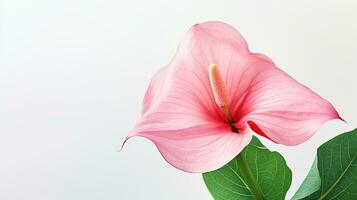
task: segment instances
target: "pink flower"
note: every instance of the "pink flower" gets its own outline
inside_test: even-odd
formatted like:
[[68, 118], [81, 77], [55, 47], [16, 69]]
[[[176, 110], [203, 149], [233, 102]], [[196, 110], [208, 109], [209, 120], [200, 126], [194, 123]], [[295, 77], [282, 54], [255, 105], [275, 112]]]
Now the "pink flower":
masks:
[[237, 30], [227, 24], [220, 22], [208, 22], [194, 25], [187, 33], [182, 41], [174, 58], [169, 65], [161, 69], [153, 78], [145, 95], [143, 103], [142, 117], [125, 141], [132, 136], [140, 136], [150, 139], [157, 147], [166, 161], [175, 167], [187, 172], [204, 172], [214, 170], [224, 165], [236, 156], [251, 140], [253, 131], [277, 143], [288, 145], [297, 145], [309, 139], [324, 122], [333, 119], [340, 119], [339, 115], [330, 103], [303, 85], [275, 66], [272, 60], [264, 55], [250, 52], [246, 42]]

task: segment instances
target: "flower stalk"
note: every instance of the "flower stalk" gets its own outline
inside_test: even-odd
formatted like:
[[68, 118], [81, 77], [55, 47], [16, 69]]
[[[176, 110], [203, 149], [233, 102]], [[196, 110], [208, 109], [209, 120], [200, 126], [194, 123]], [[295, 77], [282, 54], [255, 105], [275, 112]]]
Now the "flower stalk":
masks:
[[246, 151], [246, 149], [243, 149], [238, 155], [237, 157], [239, 170], [241, 170], [242, 173], [247, 184], [248, 189], [254, 194], [255, 199], [258, 200], [264, 200], [263, 194], [258, 183], [252, 173], [252, 172], [249, 167], [246, 159], [244, 155]]

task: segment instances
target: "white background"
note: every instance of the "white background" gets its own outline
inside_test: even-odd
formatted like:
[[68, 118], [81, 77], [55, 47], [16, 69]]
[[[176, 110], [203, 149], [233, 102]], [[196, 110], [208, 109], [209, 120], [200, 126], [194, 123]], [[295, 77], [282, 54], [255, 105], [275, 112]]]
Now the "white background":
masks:
[[98, 200], [139, 200], [143, 199], [164, 200], [203, 200], [211, 198], [199, 174], [190, 174], [179, 171], [165, 162], [151, 142], [142, 138], [129, 140], [123, 152], [117, 153], [117, 148], [139, 117], [141, 101], [152, 74], [170, 61], [181, 38], [192, 24], [209, 20], [220, 20], [235, 26], [244, 36], [253, 52], [261, 52], [271, 57], [279, 67], [333, 103], [341, 115], [349, 124], [333, 121], [324, 125], [311, 140], [299, 146], [291, 147], [275, 145], [264, 139], [266, 145], [282, 153], [293, 171], [293, 181], [288, 197], [292, 195], [307, 173], [313, 160], [315, 150], [319, 145], [338, 134], [357, 127], [357, 97], [356, 92], [357, 56], [357, 1], [352, 0], [290, 1], [224, 1], [213, 3], [206, 1], [123, 1], [117, 0], [99, 1], [83, 0], [45, 1], [35, 0], [31, 1], [3, 0], [1, 4], [0, 55], [0, 199], [13, 200], [27, 199], [34, 200]]

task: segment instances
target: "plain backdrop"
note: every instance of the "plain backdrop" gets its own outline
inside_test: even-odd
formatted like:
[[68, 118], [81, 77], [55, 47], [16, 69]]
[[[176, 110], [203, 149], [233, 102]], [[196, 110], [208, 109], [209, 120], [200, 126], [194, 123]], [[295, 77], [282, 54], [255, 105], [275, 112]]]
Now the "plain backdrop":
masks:
[[287, 199], [294, 193], [308, 172], [318, 146], [334, 136], [357, 127], [357, 93], [356, 89], [357, 59], [357, 1], [351, 0], [287, 1], [283, 0], [267, 1], [249, 0], [205, 1], [193, 1], [187, 0], [173, 1], [71, 0], [58, 1], [42, 0], [25, 1], [15, 0], [2, 0], [0, 14], [0, 191], [0, 199], [13, 200], [99, 200], [202, 200], [211, 199], [200, 174], [191, 174], [180, 171], [167, 164], [150, 141], [140, 138], [131, 139], [121, 153], [117, 152], [118, 147], [140, 116], [142, 98], [152, 76], [160, 67], [166, 65], [172, 57], [181, 38], [191, 25], [210, 20], [219, 20], [229, 23], [238, 29], [246, 39], [252, 52], [261, 52], [272, 58], [278, 66], [334, 104], [341, 116], [347, 120], [348, 124], [337, 121], [329, 121], [306, 143], [293, 147], [280, 146], [262, 139], [268, 147], [283, 154], [293, 172], [293, 181]]

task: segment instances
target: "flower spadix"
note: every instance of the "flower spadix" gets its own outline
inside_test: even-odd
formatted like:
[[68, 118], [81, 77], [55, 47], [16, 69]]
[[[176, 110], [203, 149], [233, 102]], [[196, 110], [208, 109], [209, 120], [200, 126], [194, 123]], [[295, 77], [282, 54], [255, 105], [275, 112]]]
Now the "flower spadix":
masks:
[[340, 119], [339, 115], [329, 102], [276, 67], [272, 60], [261, 54], [251, 53], [246, 42], [237, 30], [223, 22], [207, 22], [194, 25], [187, 33], [180, 44], [177, 52], [171, 63], [157, 72], [150, 83], [144, 98], [141, 118], [138, 122], [125, 141], [132, 136], [141, 136], [149, 139], [155, 144], [165, 160], [176, 168], [189, 172], [205, 172], [217, 169], [227, 163], [237, 155], [250, 141], [254, 132], [271, 140], [276, 143], [288, 145], [297, 145], [309, 139], [324, 122], [333, 119]]
[[219, 69], [218, 69], [216, 64], [211, 64], [209, 68], [209, 75], [211, 87], [212, 89], [216, 104], [221, 108], [225, 115], [229, 124], [234, 123], [234, 120], [232, 116], [229, 111], [229, 97], [228, 97], [224, 82], [221, 76]]

